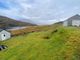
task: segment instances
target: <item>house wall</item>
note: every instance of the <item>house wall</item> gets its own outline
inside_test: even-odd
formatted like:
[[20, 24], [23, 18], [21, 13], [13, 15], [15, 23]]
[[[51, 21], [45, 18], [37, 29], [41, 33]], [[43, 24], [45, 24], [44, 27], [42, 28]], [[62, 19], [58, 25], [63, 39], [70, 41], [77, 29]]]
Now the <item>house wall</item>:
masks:
[[[11, 34], [8, 32], [4, 30], [1, 32], [0, 33], [0, 41], [6, 40], [10, 38], [11, 38]], [[3, 33], [5, 36], [5, 40], [2, 36]]]
[[63, 26], [68, 26], [68, 21], [64, 21], [63, 24]]
[[72, 26], [80, 26], [80, 20], [72, 20]]

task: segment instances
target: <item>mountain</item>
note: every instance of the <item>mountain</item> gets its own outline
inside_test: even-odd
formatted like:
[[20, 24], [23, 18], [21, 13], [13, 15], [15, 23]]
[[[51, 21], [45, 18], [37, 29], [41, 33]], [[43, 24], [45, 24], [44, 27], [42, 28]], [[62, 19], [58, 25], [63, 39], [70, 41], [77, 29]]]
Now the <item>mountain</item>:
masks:
[[0, 17], [0, 28], [7, 28], [19, 26], [35, 26], [35, 24], [33, 24], [25, 22], [15, 20], [7, 17], [1, 16]]

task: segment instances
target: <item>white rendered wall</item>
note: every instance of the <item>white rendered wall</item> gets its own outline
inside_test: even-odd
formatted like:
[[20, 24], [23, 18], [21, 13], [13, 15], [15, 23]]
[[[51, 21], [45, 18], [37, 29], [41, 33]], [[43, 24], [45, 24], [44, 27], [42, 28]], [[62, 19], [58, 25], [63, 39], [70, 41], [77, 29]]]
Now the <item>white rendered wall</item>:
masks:
[[72, 20], [72, 25], [75, 26], [80, 26], [80, 20]]
[[63, 26], [68, 26], [68, 22], [66, 21], [64, 21], [63, 24]]
[[[4, 30], [1, 32], [0, 33], [0, 41], [6, 40], [10, 38], [11, 38], [11, 34], [8, 32]], [[2, 35], [6, 35], [5, 36], [3, 39]]]

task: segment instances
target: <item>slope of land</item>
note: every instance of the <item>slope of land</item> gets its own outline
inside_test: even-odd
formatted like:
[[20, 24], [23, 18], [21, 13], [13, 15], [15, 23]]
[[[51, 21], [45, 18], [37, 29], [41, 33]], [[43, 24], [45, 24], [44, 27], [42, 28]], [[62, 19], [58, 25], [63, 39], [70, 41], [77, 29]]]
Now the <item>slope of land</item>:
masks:
[[8, 48], [2, 51], [0, 51], [0, 59], [3, 60], [80, 60], [80, 28], [74, 27], [60, 27], [55, 30], [54, 27], [52, 30], [52, 28], [45, 31], [39, 32], [34, 32], [27, 35], [27, 34], [22, 35], [13, 37], [10, 39], [6, 41], [0, 43], [8, 46]]
[[54, 30], [62, 26], [62, 24], [61, 23], [57, 23], [57, 24], [50, 25], [40, 26], [25, 26], [25, 28], [17, 30], [8, 30], [11, 32], [12, 36], [20, 35], [28, 33], [37, 32], [45, 31], [50, 30]]
[[7, 28], [19, 26], [35, 26], [35, 24], [33, 24], [25, 22], [15, 20], [7, 17], [1, 16], [0, 17], [0, 28]]

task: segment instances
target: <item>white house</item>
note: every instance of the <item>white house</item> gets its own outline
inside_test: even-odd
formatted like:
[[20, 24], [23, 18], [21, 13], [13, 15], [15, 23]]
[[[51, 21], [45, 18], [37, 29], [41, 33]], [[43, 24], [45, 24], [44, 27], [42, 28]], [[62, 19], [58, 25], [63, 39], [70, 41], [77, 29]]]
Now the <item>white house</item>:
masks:
[[77, 14], [73, 16], [64, 21], [63, 22], [63, 26], [80, 26], [80, 15]]
[[3, 41], [8, 39], [11, 38], [11, 33], [5, 30], [1, 29], [0, 30], [0, 41]]

